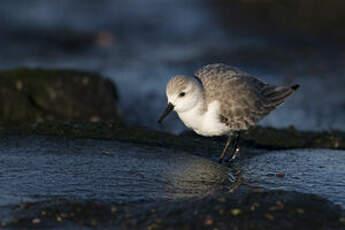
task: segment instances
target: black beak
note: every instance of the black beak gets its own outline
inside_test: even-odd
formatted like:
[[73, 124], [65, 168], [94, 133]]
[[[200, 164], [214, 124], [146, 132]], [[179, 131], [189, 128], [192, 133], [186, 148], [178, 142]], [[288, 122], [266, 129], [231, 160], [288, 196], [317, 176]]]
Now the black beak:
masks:
[[158, 121], [158, 123], [162, 123], [162, 122], [167, 115], [174, 109], [174, 105], [170, 103], [168, 103], [168, 107], [167, 107]]

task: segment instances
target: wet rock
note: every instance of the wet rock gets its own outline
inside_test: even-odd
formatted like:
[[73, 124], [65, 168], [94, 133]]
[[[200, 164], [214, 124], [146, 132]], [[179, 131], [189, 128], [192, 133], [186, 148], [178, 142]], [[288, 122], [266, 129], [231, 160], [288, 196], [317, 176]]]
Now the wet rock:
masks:
[[337, 130], [317, 132], [313, 131], [303, 131], [297, 130], [293, 127], [282, 129], [278, 129], [258, 126], [245, 133], [243, 137], [247, 143], [253, 143], [257, 147], [263, 147], [267, 149], [277, 149], [300, 148], [317, 148], [340, 149], [345, 149], [345, 133]]
[[[301, 131], [296, 129], [292, 127], [288, 128], [276, 128], [268, 127], [256, 126], [241, 134], [240, 145], [247, 147], [259, 149], [266, 149], [273, 150], [280, 149], [303, 148], [317, 148], [340, 149], [345, 149], [345, 133], [337, 130], [317, 132], [313, 131]], [[226, 137], [202, 137], [197, 135], [191, 131], [187, 131], [183, 133], [182, 132], [181, 136], [205, 141], [210, 140], [218, 142], [226, 142]]]
[[120, 117], [118, 109], [116, 108], [117, 94], [115, 87], [109, 80], [105, 79], [94, 73], [63, 70], [23, 69], [18, 69], [9, 71], [0, 71], [0, 124], [5, 125], [19, 125], [17, 124], [40, 122], [50, 120], [71, 121], [75, 120], [80, 121], [109, 121], [116, 122], [120, 121]]
[[[79, 220], [84, 224], [92, 226], [112, 220], [106, 213], [117, 216], [124, 210], [118, 205], [122, 203], [138, 203], [146, 206], [160, 200], [186, 200], [196, 198], [202, 198], [226, 190], [231, 184], [230, 170], [225, 166], [185, 152], [159, 147], [144, 146], [114, 141], [84, 139], [76, 140], [59, 137], [34, 136], [22, 137], [11, 136], [0, 138], [0, 184], [4, 185], [0, 197], [0, 222], [16, 224], [18, 220], [28, 226], [43, 226], [48, 222], [65, 226], [67, 218]], [[119, 221], [123, 222], [125, 217], [132, 214], [126, 211], [119, 217]], [[55, 207], [48, 207], [44, 206], [46, 200]], [[104, 209], [102, 203], [108, 206]], [[66, 200], [71, 202], [62, 202]]]
[[181, 229], [286, 229], [343, 229], [341, 210], [322, 198], [316, 196], [293, 192], [271, 191], [253, 191], [242, 189], [230, 194], [226, 194], [200, 199], [170, 201], [166, 200], [154, 201], [149, 204], [142, 202], [114, 202], [76, 200], [62, 199], [47, 200], [39, 202], [26, 203], [21, 206], [14, 206], [10, 208], [15, 220], [6, 222], [7, 227], [17, 229], [25, 228], [36, 229], [43, 229], [51, 226], [57, 229], [63, 229], [67, 227], [74, 229], [83, 229], [87, 227], [95, 227], [105, 229]]
[[[244, 155], [254, 155], [229, 168], [216, 163], [218, 152], [223, 146], [218, 139], [196, 137], [192, 135], [177, 136], [141, 128], [108, 123], [76, 123], [72, 124], [54, 122], [40, 124], [33, 126], [21, 126], [16, 129], [2, 129], [0, 141], [0, 182], [2, 189], [0, 196], [0, 224], [11, 229], [41, 229], [45, 228], [66, 229], [82, 229], [92, 227], [107, 229], [167, 229], [171, 228], [192, 229], [226, 229], [230, 228], [247, 229], [344, 229], [344, 209], [328, 200], [336, 202], [344, 198], [338, 189], [337, 196], [324, 190], [293, 189], [304, 187], [291, 178], [292, 172], [291, 167], [301, 158], [301, 164], [316, 156], [309, 152], [301, 152], [307, 160], [303, 160], [299, 155], [289, 158], [292, 153], [281, 151], [281, 154], [262, 149], [258, 149], [245, 140], [242, 145], [249, 144], [243, 150]], [[304, 183], [322, 188], [328, 187], [322, 182], [304, 174]], [[272, 183], [268, 180], [289, 182], [285, 187], [278, 183], [273, 188], [257, 182], [257, 176]], [[334, 157], [325, 150], [319, 156], [328, 156], [337, 161], [342, 155], [334, 150]], [[337, 170], [337, 177], [343, 178], [340, 160]], [[277, 162], [288, 164], [279, 169]], [[326, 175], [336, 175], [329, 168]], [[324, 158], [325, 162], [315, 160], [324, 166], [328, 158]], [[328, 180], [328, 184], [338, 185], [335, 181]], [[285, 173], [285, 177], [276, 177], [281, 172]], [[255, 168], [251, 166], [256, 164], [263, 166]], [[22, 137], [13, 134], [26, 134]], [[319, 195], [311, 195], [306, 193], [314, 193]], [[51, 136], [36, 136], [42, 134]]]
[[[24, 125], [8, 128], [0, 127], [0, 134], [7, 135], [39, 135], [62, 136], [66, 138], [86, 138], [116, 140], [140, 144], [176, 149], [176, 150], [189, 151], [196, 155], [213, 159], [217, 159], [218, 156], [223, 149], [226, 141], [226, 137], [204, 137], [197, 135], [193, 132], [185, 132], [178, 136], [176, 135], [135, 126], [128, 126], [121, 123], [84, 122], [72, 123], [49, 122], [45, 122], [32, 125]], [[257, 126], [242, 135], [240, 141], [241, 153], [250, 152], [250, 154], [242, 154], [243, 158], [254, 157], [263, 153], [267, 153], [267, 150], [273, 150], [297, 148], [316, 148], [345, 149], [345, 134], [340, 131], [323, 132], [299, 131], [292, 128], [282, 129], [268, 128]]]

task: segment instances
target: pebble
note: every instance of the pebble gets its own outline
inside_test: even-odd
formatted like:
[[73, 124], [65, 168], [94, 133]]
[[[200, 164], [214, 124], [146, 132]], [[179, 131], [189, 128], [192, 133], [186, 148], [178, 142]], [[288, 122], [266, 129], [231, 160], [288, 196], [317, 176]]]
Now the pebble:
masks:
[[32, 223], [34, 224], [38, 224], [42, 221], [38, 218], [34, 218], [33, 220], [32, 218]]
[[241, 209], [232, 209], [231, 212], [232, 215], [236, 216], [241, 214], [242, 213]]
[[274, 215], [273, 217], [272, 215], [267, 213], [267, 214], [264, 215], [265, 218], [271, 221], [275, 220], [274, 219]]

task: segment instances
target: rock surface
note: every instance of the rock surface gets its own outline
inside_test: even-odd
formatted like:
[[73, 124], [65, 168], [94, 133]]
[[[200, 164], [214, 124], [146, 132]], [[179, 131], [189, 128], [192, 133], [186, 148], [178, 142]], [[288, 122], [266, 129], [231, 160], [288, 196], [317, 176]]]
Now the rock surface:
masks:
[[[50, 122], [46, 122], [33, 125], [25, 125], [14, 127], [7, 129], [0, 127], [0, 133], [4, 134], [41, 135], [48, 135], [70, 137], [109, 139], [113, 139], [141, 144], [145, 144], [168, 147], [173, 143], [174, 148], [193, 150], [197, 149], [219, 152], [223, 149], [226, 139], [225, 137], [215, 137], [215, 138], [199, 136], [192, 132], [184, 132], [179, 136], [135, 126], [127, 126], [120, 123], [103, 123], [99, 122], [95, 123], [72, 123]], [[345, 133], [340, 131], [321, 132], [305, 131], [299, 131], [292, 128], [283, 129], [279, 129], [256, 126], [241, 135], [240, 144], [245, 148], [249, 148], [258, 150], [263, 149], [268, 150], [298, 148], [317, 148], [340, 149], [345, 149]]]
[[117, 97], [117, 93], [115, 87], [111, 81], [105, 79], [94, 73], [83, 72], [79, 71], [57, 70], [29, 69], [18, 69], [9, 71], [0, 71], [0, 124], [13, 125], [46, 121], [52, 120], [69, 121], [120, 121], [119, 111], [116, 107]]
[[328, 202], [316, 196], [292, 192], [267, 191], [261, 192], [238, 191], [231, 194], [225, 194], [194, 200], [179, 200], [173, 201], [165, 200], [148, 203], [139, 202], [133, 203], [127, 202], [71, 200], [65, 199], [57, 199], [31, 203], [23, 203], [17, 206], [9, 207], [15, 209], [13, 213], [18, 219], [13, 223], [4, 224], [10, 229], [44, 229], [48, 228], [61, 229], [88, 229], [92, 227], [99, 229], [224, 229], [331, 229], [344, 229], [344, 220], [339, 215], [339, 208], [334, 207]]

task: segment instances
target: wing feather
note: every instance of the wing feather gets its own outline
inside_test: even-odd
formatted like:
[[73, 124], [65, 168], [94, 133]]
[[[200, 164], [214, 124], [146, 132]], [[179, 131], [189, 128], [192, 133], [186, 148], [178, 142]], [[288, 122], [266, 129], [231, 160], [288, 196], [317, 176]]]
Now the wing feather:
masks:
[[279, 105], [294, 91], [289, 87], [280, 87], [272, 86], [254, 77], [249, 74], [238, 69], [224, 64], [213, 64], [207, 65], [195, 72], [195, 76], [199, 79], [202, 84], [204, 89], [206, 102], [207, 104], [215, 100], [219, 101], [221, 105], [220, 112], [220, 121], [226, 124], [233, 130], [247, 129], [248, 127], [253, 125]]

